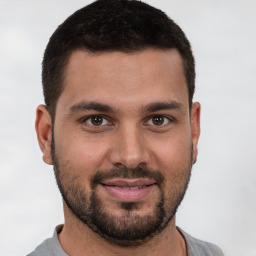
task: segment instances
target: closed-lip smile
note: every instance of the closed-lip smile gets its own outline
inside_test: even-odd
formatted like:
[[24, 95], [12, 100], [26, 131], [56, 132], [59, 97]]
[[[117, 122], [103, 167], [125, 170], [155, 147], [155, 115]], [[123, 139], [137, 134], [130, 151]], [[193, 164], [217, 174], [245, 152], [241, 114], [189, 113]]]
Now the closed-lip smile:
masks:
[[145, 197], [149, 194], [152, 189], [156, 184], [156, 181], [151, 179], [144, 178], [134, 179], [121, 179], [117, 178], [119, 179], [103, 180], [101, 183], [102, 187], [106, 190], [111, 197], [113, 197], [119, 201], [126, 202], [134, 202], [142, 200]]

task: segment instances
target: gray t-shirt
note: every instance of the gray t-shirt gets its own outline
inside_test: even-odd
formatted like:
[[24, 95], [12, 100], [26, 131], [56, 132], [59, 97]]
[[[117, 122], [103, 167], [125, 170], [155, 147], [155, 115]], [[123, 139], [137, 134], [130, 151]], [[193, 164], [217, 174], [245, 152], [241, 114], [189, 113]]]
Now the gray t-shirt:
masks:
[[[183, 236], [185, 240], [187, 249], [187, 256], [224, 256], [220, 248], [213, 244], [196, 239], [189, 235], [179, 228], [178, 229]], [[59, 242], [57, 234], [62, 230], [63, 225], [58, 225], [55, 230], [52, 238], [47, 239], [41, 244], [31, 253], [26, 256], [69, 256], [64, 251], [61, 246]]]

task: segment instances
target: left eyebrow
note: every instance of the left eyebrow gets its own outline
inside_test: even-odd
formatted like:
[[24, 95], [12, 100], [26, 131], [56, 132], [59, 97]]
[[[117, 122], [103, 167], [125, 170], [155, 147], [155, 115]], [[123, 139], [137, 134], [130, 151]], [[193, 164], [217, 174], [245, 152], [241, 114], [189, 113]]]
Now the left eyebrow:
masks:
[[169, 101], [171, 102], [158, 102], [152, 103], [144, 107], [142, 112], [155, 112], [163, 110], [180, 110], [185, 111], [185, 106], [182, 104], [178, 102], [174, 101]]

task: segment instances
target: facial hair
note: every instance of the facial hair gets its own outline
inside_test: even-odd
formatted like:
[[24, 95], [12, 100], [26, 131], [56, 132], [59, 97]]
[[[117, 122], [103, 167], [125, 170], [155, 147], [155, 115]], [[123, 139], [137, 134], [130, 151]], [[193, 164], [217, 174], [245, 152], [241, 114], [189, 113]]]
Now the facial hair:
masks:
[[[150, 169], [143, 165], [140, 165], [133, 169], [129, 169], [124, 166], [109, 170], [95, 170], [95, 174], [90, 178], [90, 194], [86, 192], [86, 189], [80, 180], [79, 172], [71, 161], [64, 162], [56, 155], [54, 141], [52, 139], [52, 155], [54, 170], [56, 181], [64, 202], [75, 216], [84, 224], [107, 241], [113, 244], [124, 247], [133, 247], [138, 246], [148, 241], [158, 234], [162, 232], [173, 218], [184, 196], [190, 179], [192, 164], [192, 156], [184, 169], [175, 170], [175, 174], [172, 180], [172, 186], [169, 188], [166, 187], [166, 181], [164, 176], [160, 171]], [[139, 208], [139, 202], [123, 202], [119, 204], [121, 214], [117, 216], [109, 212], [105, 209], [104, 204], [96, 191], [97, 185], [101, 184], [101, 180], [113, 178], [130, 179], [146, 178], [155, 180], [160, 192], [151, 213], [141, 216], [134, 211]]]

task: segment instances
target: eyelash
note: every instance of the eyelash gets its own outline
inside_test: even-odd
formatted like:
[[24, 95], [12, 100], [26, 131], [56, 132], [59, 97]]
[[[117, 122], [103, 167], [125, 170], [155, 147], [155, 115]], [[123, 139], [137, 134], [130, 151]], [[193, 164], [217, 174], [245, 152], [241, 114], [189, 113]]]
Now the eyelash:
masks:
[[[108, 120], [110, 119], [102, 115], [92, 115], [81, 119], [80, 122], [83, 123], [88, 123], [89, 120], [91, 124], [89, 124], [89, 126], [97, 128], [99, 127], [111, 125], [112, 123], [112, 122]], [[106, 121], [110, 124], [103, 124], [103, 125], [101, 124], [97, 126], [98, 125], [93, 125], [92, 122], [92, 118], [94, 118], [95, 117], [99, 117], [103, 119], [103, 122], [107, 122]]]
[[[90, 115], [92, 116], [85, 117], [81, 119], [80, 120], [81, 123], [88, 123], [88, 125], [95, 128], [99, 128], [105, 126], [111, 126], [113, 124], [106, 116], [100, 115]], [[175, 120], [173, 118], [163, 115], [160, 114], [158, 115], [155, 114], [146, 119], [146, 125], [158, 127], [162, 127], [166, 125], [170, 122], [174, 122]], [[95, 117], [99, 117], [103, 119], [103, 123], [106, 122], [108, 122], [108, 124], [104, 124], [96, 125], [92, 124], [92, 118], [94, 118]], [[159, 125], [154, 124], [153, 122], [153, 118], [164, 118], [164, 123]], [[148, 123], [151, 121], [151, 124]], [[90, 121], [90, 123], [87, 122]]]
[[[154, 115], [149, 118], [148, 118], [147, 124], [149, 125], [151, 125], [157, 127], [161, 127], [166, 125], [170, 122], [174, 120], [172, 119], [171, 118], [164, 115], [160, 115], [160, 114], [158, 115]], [[164, 123], [159, 125], [155, 124], [153, 124], [153, 118], [162, 118], [165, 120], [163, 121]], [[150, 121], [151, 123], [152, 124], [148, 124]]]

